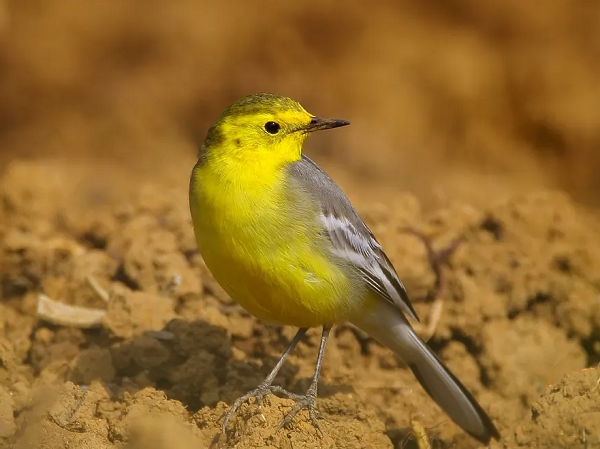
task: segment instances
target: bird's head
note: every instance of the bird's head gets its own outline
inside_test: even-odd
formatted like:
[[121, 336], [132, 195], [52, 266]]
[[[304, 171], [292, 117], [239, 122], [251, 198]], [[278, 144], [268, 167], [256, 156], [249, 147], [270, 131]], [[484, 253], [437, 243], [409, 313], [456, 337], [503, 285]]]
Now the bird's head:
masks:
[[334, 119], [323, 119], [310, 114], [297, 102], [289, 98], [272, 94], [260, 93], [244, 97], [230, 105], [215, 122], [209, 130], [201, 151], [200, 157], [214, 157], [218, 158], [229, 157], [244, 160], [254, 160], [258, 158], [268, 158], [277, 162], [292, 162], [300, 159], [302, 146], [308, 134], [316, 131], [348, 125], [349, 121]]

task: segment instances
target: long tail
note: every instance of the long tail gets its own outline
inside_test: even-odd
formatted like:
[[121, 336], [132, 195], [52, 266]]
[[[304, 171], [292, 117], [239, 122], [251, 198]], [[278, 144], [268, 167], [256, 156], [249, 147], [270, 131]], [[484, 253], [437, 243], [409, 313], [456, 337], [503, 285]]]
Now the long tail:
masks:
[[416, 333], [400, 310], [386, 302], [380, 300], [372, 312], [351, 320], [355, 325], [392, 350], [408, 365], [425, 390], [432, 398], [448, 415], [452, 420], [468, 433], [477, 439], [486, 444], [493, 438], [499, 439], [498, 431], [486, 413], [472, 395]]

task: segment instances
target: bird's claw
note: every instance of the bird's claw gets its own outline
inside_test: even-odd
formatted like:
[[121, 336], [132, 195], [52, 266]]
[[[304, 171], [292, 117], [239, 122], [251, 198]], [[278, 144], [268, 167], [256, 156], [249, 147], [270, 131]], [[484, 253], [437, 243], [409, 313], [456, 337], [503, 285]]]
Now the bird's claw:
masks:
[[267, 385], [260, 385], [255, 389], [250, 391], [236, 400], [228, 411], [223, 416], [222, 431], [225, 435], [227, 425], [242, 404], [246, 403], [250, 398], [254, 398], [256, 403], [260, 406], [263, 398], [271, 394], [278, 393], [283, 395], [293, 400], [297, 401], [301, 400], [303, 396], [290, 392], [279, 386]]
[[303, 395], [294, 395], [297, 397], [293, 398], [296, 402], [296, 404], [292, 410], [288, 412], [277, 428], [279, 430], [288, 425], [296, 414], [301, 410], [305, 408], [307, 409], [312, 423], [319, 436], [323, 435], [318, 422], [317, 417], [318, 412], [315, 407], [316, 394], [310, 391]]
[[255, 389], [250, 391], [236, 400], [228, 411], [224, 415], [222, 426], [222, 431], [225, 435], [227, 425], [241, 405], [248, 401], [251, 398], [255, 398], [257, 405], [261, 403], [263, 398], [271, 394], [278, 393], [283, 395], [296, 402], [294, 408], [286, 415], [277, 428], [279, 430], [288, 425], [296, 414], [301, 410], [305, 408], [308, 410], [311, 421], [318, 434], [322, 437], [322, 432], [317, 420], [317, 411], [315, 407], [316, 393], [309, 390], [305, 395], [300, 395], [290, 392], [279, 386], [267, 385], [261, 385]]

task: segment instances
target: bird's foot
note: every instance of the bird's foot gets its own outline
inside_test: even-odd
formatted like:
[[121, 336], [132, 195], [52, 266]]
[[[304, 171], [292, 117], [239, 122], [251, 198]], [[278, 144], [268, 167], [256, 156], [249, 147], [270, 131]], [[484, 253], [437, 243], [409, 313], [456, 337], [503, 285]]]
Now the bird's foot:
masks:
[[246, 402], [251, 398], [255, 398], [256, 402], [259, 406], [263, 399], [268, 395], [277, 393], [283, 395], [296, 402], [295, 406], [284, 418], [277, 428], [278, 430], [289, 424], [295, 415], [301, 410], [305, 408], [308, 410], [311, 421], [318, 433], [322, 435], [317, 419], [317, 411], [315, 407], [316, 393], [311, 387], [305, 395], [299, 395], [291, 392], [279, 386], [269, 385], [260, 385], [255, 389], [250, 391], [236, 400], [230, 409], [225, 413], [222, 425], [222, 432], [226, 433], [226, 426], [242, 404]]
[[317, 420], [318, 411], [316, 409], [315, 405], [317, 394], [311, 387], [305, 395], [294, 395], [291, 399], [295, 400], [296, 404], [292, 410], [286, 415], [279, 425], [277, 429], [278, 430], [288, 425], [297, 413], [303, 409], [307, 409], [311, 420], [311, 422], [319, 436], [323, 435]]

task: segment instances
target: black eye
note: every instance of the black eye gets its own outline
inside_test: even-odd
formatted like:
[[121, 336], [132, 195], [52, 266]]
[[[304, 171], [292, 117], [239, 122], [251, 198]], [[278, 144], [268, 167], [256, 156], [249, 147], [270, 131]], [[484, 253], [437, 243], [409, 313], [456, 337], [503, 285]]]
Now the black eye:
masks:
[[272, 121], [268, 121], [264, 126], [265, 130], [269, 133], [272, 134], [276, 134], [278, 133], [280, 129], [280, 125], [277, 123]]

